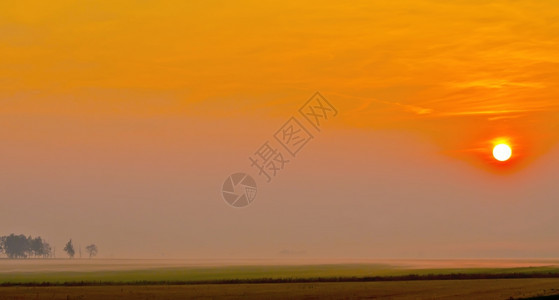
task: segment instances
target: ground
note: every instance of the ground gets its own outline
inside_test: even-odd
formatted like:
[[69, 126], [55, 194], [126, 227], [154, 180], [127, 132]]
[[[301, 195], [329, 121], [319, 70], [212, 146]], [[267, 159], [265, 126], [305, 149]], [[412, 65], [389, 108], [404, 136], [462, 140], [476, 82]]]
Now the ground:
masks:
[[156, 299], [182, 299], [186, 298], [207, 299], [223, 298], [234, 299], [385, 299], [516, 299], [559, 294], [559, 279], [499, 279], [497, 280], [464, 280], [381, 282], [308, 283], [252, 284], [227, 284], [179, 285], [116, 286], [38, 287], [6, 287], [0, 288], [0, 299]]
[[[456, 299], [525, 299], [556, 295], [556, 298], [541, 298], [546, 299], [559, 299], [559, 269], [557, 261], [419, 261], [340, 263], [327, 264], [323, 262], [310, 264], [288, 262], [283, 264], [266, 262], [203, 263], [189, 261], [149, 260], [0, 260], [0, 299], [182, 299], [186, 298], [205, 299], [225, 298], [230, 299]], [[518, 276], [525, 278], [506, 278]]]

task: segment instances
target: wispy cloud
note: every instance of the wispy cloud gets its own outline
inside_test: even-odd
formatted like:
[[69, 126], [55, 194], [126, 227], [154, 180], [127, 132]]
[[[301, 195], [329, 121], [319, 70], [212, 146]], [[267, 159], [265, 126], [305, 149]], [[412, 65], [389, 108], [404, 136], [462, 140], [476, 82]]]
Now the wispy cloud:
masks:
[[544, 88], [546, 84], [539, 82], [512, 82], [505, 79], [481, 79], [479, 80], [464, 82], [450, 83], [450, 86], [458, 88], [463, 88], [480, 87], [493, 89], [497, 89], [511, 87], [517, 87], [540, 88]]

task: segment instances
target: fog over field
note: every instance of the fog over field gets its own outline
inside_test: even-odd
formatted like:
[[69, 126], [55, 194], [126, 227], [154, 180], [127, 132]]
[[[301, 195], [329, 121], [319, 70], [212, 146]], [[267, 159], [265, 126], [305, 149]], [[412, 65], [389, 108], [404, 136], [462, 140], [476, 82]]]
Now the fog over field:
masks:
[[264, 266], [272, 269], [277, 266], [304, 266], [319, 269], [323, 266], [330, 266], [334, 269], [345, 266], [364, 266], [371, 270], [385, 270], [404, 270], [411, 273], [425, 269], [439, 269], [443, 270], [456, 269], [498, 269], [521, 268], [554, 267], [559, 269], [559, 260], [555, 259], [523, 260], [514, 259], [488, 260], [471, 259], [467, 260], [462, 259], [458, 260], [395, 260], [329, 259], [256, 259], [201, 260], [153, 259], [95, 259], [91, 260], [45, 259], [11, 260], [1, 259], [0, 264], [0, 273], [9, 274], [19, 273], [64, 272], [126, 271], [135, 270], [187, 269], [213, 269], [217, 267], [254, 266]]
[[[393, 132], [346, 131], [329, 128], [297, 158], [295, 162], [270, 184], [260, 178], [257, 198], [249, 207], [238, 209], [230, 207], [221, 197], [221, 184], [229, 174], [238, 170], [251, 171], [247, 157], [254, 145], [267, 137], [254, 128], [255, 141], [239, 150], [218, 146], [208, 150], [209, 144], [197, 142], [198, 134], [181, 129], [181, 140], [164, 135], [177, 129], [195, 127], [194, 122], [174, 121], [159, 125], [161, 137], [149, 142], [140, 137], [124, 137], [134, 125], [123, 124], [113, 133], [114, 139], [128, 138], [127, 144], [144, 143], [142, 147], [121, 146], [125, 152], [104, 152], [101, 158], [85, 148], [74, 149], [86, 152], [78, 157], [62, 157], [62, 153], [41, 151], [38, 156], [49, 160], [32, 166], [24, 162], [16, 166], [11, 161], [1, 173], [3, 216], [0, 220], [2, 232], [41, 236], [55, 247], [58, 259], [65, 256], [62, 247], [71, 237], [76, 246], [97, 243], [100, 258], [364, 258], [554, 258], [559, 250], [556, 201], [556, 170], [559, 166], [559, 151], [553, 150], [525, 169], [506, 176], [492, 174], [437, 154], [439, 150], [412, 135]], [[198, 123], [220, 145], [227, 145], [235, 139], [233, 132], [247, 130], [221, 119], [222, 127], [213, 129], [212, 122]], [[172, 151], [162, 147], [161, 140], [172, 145]], [[276, 126], [270, 125], [264, 131], [271, 132]]]

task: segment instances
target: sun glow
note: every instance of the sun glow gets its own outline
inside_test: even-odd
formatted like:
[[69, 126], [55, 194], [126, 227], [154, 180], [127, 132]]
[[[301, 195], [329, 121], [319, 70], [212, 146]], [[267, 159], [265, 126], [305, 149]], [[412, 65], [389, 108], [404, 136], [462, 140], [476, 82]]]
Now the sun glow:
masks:
[[493, 149], [493, 155], [496, 160], [503, 162], [509, 160], [512, 155], [512, 150], [510, 146], [506, 144], [497, 144]]

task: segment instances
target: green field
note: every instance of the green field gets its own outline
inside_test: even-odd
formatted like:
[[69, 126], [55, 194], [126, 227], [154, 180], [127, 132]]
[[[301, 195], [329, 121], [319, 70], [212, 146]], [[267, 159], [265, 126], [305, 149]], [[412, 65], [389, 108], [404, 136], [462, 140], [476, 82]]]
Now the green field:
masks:
[[104, 283], [164, 282], [187, 283], [207, 282], [248, 281], [264, 282], [274, 280], [283, 281], [294, 280], [336, 280], [347, 281], [364, 279], [373, 281], [377, 277], [382, 280], [388, 280], [392, 277], [413, 275], [422, 276], [438, 276], [450, 274], [479, 275], [498, 276], [510, 274], [542, 277], [541, 275], [559, 276], [559, 268], [555, 267], [489, 268], [424, 269], [409, 269], [397, 268], [385, 265], [355, 264], [345, 264], [342, 265], [264, 266], [235, 266], [213, 267], [185, 267], [106, 271], [46, 271], [0, 273], [0, 284], [31, 283], [41, 283], [46, 282], [56, 284], [77, 282]]
[[502, 264], [508, 267], [480, 267], [488, 264], [456, 264], [458, 268], [425, 268], [423, 264], [414, 265], [381, 263], [314, 264], [302, 265], [192, 265], [161, 261], [62, 260], [40, 261], [27, 260], [17, 261], [1, 260], [0, 265], [0, 299], [139, 299], [210, 298], [282, 299], [286, 297], [293, 299], [381, 298], [388, 299], [516, 299], [559, 294], [559, 269], [556, 265], [532, 264], [520, 264], [516, 267], [509, 267], [515, 264]]

